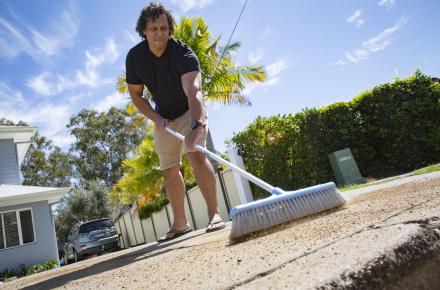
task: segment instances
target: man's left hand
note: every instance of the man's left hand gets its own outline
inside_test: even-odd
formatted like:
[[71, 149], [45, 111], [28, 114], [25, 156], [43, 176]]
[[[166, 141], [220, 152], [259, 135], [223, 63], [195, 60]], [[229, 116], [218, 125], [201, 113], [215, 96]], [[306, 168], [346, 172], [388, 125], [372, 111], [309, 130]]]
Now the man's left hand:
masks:
[[201, 126], [200, 126], [195, 129], [191, 130], [191, 131], [185, 138], [185, 143], [187, 148], [191, 150], [195, 150], [195, 146], [198, 142], [203, 134], [203, 133], [205, 129]]

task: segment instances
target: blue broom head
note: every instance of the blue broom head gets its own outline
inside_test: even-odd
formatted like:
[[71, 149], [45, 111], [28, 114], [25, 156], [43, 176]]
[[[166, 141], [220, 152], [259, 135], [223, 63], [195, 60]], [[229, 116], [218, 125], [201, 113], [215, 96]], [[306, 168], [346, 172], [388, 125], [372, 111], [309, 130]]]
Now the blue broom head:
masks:
[[230, 213], [232, 221], [231, 238], [235, 238], [243, 235], [281, 223], [285, 222], [339, 206], [345, 203], [345, 199], [340, 193], [333, 182], [327, 183], [293, 191], [284, 191], [279, 188], [274, 188], [270, 197], [245, 204], [239, 205], [232, 209]]
[[[334, 182], [329, 182], [327, 183], [313, 186], [293, 191], [285, 191], [279, 188], [274, 188], [270, 197], [262, 199], [245, 204], [239, 205], [231, 209], [230, 215], [231, 217], [243, 212], [253, 209], [276, 203], [285, 201], [318, 193], [322, 194], [327, 193], [334, 192], [340, 195]], [[341, 204], [345, 203], [345, 199], [341, 196], [340, 196]]]

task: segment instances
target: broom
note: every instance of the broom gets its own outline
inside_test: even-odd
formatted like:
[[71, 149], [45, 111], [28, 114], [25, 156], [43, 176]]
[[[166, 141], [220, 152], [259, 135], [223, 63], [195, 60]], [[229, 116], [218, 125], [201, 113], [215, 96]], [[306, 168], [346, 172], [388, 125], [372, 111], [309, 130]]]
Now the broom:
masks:
[[[216, 155], [200, 145], [196, 144], [196, 149], [208, 155], [219, 162], [238, 172], [240, 175], [271, 193], [270, 197], [245, 204], [239, 205], [231, 209], [230, 216], [232, 220], [232, 226], [230, 235], [230, 239], [235, 239], [253, 232], [319, 212], [339, 206], [345, 203], [345, 199], [340, 193], [333, 182], [318, 185], [294, 191], [287, 192], [271, 185], [258, 178], [239, 167]], [[185, 137], [181, 134], [167, 127], [166, 131], [184, 142]]]

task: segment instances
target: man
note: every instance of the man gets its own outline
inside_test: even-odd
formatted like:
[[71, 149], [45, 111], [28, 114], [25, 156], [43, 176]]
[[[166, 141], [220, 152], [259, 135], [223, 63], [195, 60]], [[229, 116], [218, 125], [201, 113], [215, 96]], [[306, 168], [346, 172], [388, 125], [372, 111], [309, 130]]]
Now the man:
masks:
[[[191, 231], [184, 210], [184, 181], [180, 172], [180, 167], [182, 148], [192, 167], [198, 185], [201, 190], [207, 205], [209, 221], [207, 232], [221, 229], [226, 226], [219, 214], [216, 195], [216, 181], [214, 171], [205, 154], [195, 150], [195, 143], [205, 147], [207, 134], [207, 113], [204, 106], [201, 88], [201, 75], [199, 62], [193, 51], [185, 44], [172, 38], [175, 24], [174, 17], [161, 4], [151, 3], [142, 9], [135, 29], [144, 40], [132, 48], [127, 55], [126, 64], [126, 79], [129, 92], [133, 102], [138, 110], [155, 123], [154, 138], [155, 151], [158, 155], [160, 163], [160, 168], [163, 174], [166, 192], [172, 208], [174, 217], [173, 225], [168, 233], [159, 239], [160, 242], [173, 239]], [[186, 136], [184, 143], [165, 131], [166, 125]], [[142, 97], [145, 85], [153, 97], [155, 108]]]

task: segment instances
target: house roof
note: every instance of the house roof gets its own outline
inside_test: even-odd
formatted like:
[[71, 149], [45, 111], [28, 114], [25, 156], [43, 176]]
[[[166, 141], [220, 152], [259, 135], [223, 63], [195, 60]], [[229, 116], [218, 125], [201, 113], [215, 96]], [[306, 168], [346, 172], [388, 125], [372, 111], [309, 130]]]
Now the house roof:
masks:
[[8, 206], [27, 203], [31, 202], [35, 202], [47, 200], [49, 204], [58, 202], [72, 189], [68, 187], [64, 188], [56, 188], [44, 187], [30, 186], [12, 185], [0, 184], [0, 206]]
[[37, 127], [15, 126], [0, 126], [0, 139], [13, 139], [14, 145], [16, 143], [19, 166], [22, 162], [31, 143], [31, 138], [35, 135], [37, 131]]

